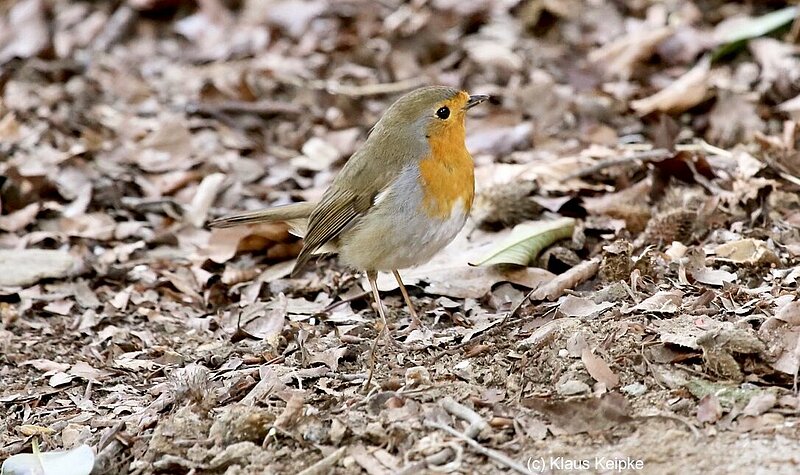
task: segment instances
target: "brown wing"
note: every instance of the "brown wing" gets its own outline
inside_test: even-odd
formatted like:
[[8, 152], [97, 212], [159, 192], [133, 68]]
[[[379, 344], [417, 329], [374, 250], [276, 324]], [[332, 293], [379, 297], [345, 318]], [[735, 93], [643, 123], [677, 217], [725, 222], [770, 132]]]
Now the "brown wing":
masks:
[[297, 274], [317, 250], [336, 237], [356, 219], [367, 211], [372, 204], [373, 197], [368, 194], [362, 194], [356, 195], [346, 190], [338, 189], [331, 187], [309, 217], [307, 232], [304, 237], [304, 243], [292, 273], [293, 276]]
[[340, 234], [357, 219], [368, 211], [377, 195], [388, 188], [399, 176], [405, 163], [411, 163], [411, 157], [418, 157], [423, 155], [427, 149], [427, 143], [417, 144], [407, 139], [402, 147], [398, 146], [398, 137], [392, 124], [382, 126], [383, 118], [373, 129], [364, 145], [347, 162], [310, 216], [302, 250], [292, 273], [295, 276], [316, 251]]

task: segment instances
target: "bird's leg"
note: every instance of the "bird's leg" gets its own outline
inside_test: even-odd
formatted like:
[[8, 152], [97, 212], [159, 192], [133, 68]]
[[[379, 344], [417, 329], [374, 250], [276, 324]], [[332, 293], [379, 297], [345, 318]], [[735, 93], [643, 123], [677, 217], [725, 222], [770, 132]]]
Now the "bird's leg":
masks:
[[372, 291], [373, 297], [377, 306], [382, 325], [373, 342], [370, 353], [370, 361], [368, 378], [364, 388], [365, 391], [369, 391], [369, 389], [375, 368], [376, 360], [377, 343], [382, 336], [387, 326], [387, 322], [383, 305], [378, 289], [376, 280], [377, 278], [377, 271], [367, 271], [366, 274]]
[[398, 284], [402, 294], [410, 313], [412, 319], [412, 323], [403, 333], [409, 333], [415, 329], [419, 328], [423, 325], [420, 320], [412, 302], [405, 286], [398, 271], [393, 269], [393, 274]]

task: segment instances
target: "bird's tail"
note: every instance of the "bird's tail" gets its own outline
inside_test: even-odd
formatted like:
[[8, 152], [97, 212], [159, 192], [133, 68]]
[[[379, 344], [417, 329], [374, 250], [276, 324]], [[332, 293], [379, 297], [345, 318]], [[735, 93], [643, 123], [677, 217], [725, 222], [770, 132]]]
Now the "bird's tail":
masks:
[[305, 233], [307, 219], [315, 207], [317, 203], [307, 202], [301, 202], [288, 205], [266, 209], [230, 215], [213, 220], [209, 224], [210, 227], [219, 228], [226, 228], [240, 225], [279, 221], [285, 221], [300, 235]]

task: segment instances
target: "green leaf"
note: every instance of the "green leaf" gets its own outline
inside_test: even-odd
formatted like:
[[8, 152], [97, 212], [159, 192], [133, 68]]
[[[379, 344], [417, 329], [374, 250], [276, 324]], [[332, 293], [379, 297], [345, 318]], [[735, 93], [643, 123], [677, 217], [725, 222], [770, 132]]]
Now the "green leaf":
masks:
[[712, 56], [712, 61], [715, 61], [736, 51], [744, 45], [748, 40], [766, 35], [792, 22], [796, 17], [798, 13], [798, 7], [791, 6], [757, 17], [746, 20], [739, 24], [727, 34], [720, 38], [720, 45], [714, 52]]
[[513, 229], [508, 239], [477, 262], [469, 264], [473, 266], [485, 266], [499, 264], [513, 264], [527, 266], [543, 250], [559, 240], [570, 238], [574, 232], [575, 222], [574, 218], [562, 218], [551, 221], [543, 221], [520, 224]]

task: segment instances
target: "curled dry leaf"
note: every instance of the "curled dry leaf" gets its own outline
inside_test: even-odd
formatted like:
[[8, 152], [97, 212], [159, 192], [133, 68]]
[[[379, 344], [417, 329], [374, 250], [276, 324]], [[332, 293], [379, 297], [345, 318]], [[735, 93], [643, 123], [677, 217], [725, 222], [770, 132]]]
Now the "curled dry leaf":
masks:
[[525, 223], [515, 226], [510, 235], [503, 243], [476, 262], [470, 262], [470, 265], [479, 266], [485, 266], [501, 264], [510, 264], [526, 266], [539, 255], [541, 251], [560, 240], [570, 238], [574, 231], [576, 221], [572, 218], [561, 218], [556, 220]]
[[200, 254], [218, 263], [224, 263], [231, 259], [239, 252], [257, 251], [267, 249], [275, 244], [290, 241], [289, 226], [285, 223], [275, 222], [252, 225], [224, 228], [214, 228], [211, 232], [206, 249], [200, 250]]
[[755, 239], [743, 239], [736, 241], [730, 242], [717, 246], [714, 250], [717, 260], [719, 261], [751, 266], [756, 266], [776, 264], [780, 264], [780, 260], [773, 250], [769, 248], [766, 242]]
[[568, 400], [564, 401], [552, 401], [542, 398], [530, 398], [522, 400], [522, 405], [535, 410], [545, 415], [552, 424], [551, 431], [557, 434], [573, 434], [604, 431], [633, 420], [629, 413], [628, 403], [624, 396], [615, 392], [609, 392], [600, 397]]
[[0, 250], [0, 286], [27, 286], [35, 283], [40, 280], [48, 278], [64, 278], [78, 263], [77, 259], [67, 252], [54, 250], [25, 249], [23, 250]]
[[706, 423], [715, 423], [722, 417], [723, 409], [718, 397], [713, 394], [709, 394], [702, 397], [698, 403], [697, 410], [697, 418], [699, 422]]
[[221, 189], [226, 177], [224, 173], [215, 173], [207, 176], [203, 179], [198, 187], [190, 205], [187, 208], [184, 216], [187, 222], [196, 227], [200, 227], [205, 223], [209, 209], [216, 198]]
[[620, 381], [618, 375], [614, 373], [603, 359], [592, 353], [590, 349], [587, 347], [581, 351], [581, 359], [588, 373], [597, 381], [605, 385], [606, 389], [611, 389], [617, 386]]
[[762, 340], [766, 342], [769, 353], [776, 357], [770, 364], [774, 369], [790, 375], [797, 375], [800, 368], [800, 301], [794, 300], [784, 305], [776, 312], [775, 316], [771, 317], [764, 322], [759, 330], [759, 334]]
[[602, 67], [608, 76], [626, 79], [631, 75], [636, 64], [649, 58], [663, 41], [673, 34], [674, 28], [670, 26], [665, 26], [653, 28], [643, 26], [612, 42], [608, 43], [593, 51], [589, 55], [589, 60]]
[[699, 104], [707, 98], [709, 87], [710, 60], [706, 57], [690, 70], [671, 84], [660, 91], [648, 97], [631, 102], [631, 107], [639, 114], [643, 116], [656, 111], [674, 114], [685, 111]]
[[683, 297], [683, 292], [675, 289], [670, 291], [660, 291], [631, 308], [623, 311], [623, 313], [641, 312], [650, 313], [672, 314], [677, 313], [681, 305]]
[[600, 258], [595, 258], [584, 262], [555, 277], [534, 291], [530, 298], [533, 301], [554, 300], [560, 297], [566, 290], [574, 288], [583, 282], [592, 278], [598, 272], [600, 265]]

